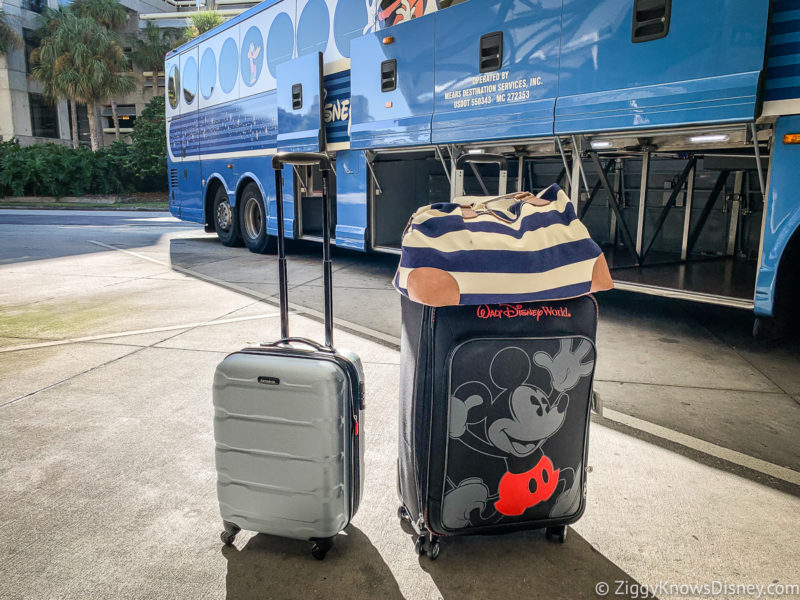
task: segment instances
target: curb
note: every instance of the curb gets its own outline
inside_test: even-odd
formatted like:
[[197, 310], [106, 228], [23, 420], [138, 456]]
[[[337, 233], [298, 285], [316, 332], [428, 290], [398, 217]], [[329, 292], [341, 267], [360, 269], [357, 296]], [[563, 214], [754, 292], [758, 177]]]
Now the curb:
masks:
[[143, 206], [132, 206], [123, 203], [113, 204], [99, 204], [92, 206], [64, 206], [62, 205], [54, 206], [10, 204], [0, 203], [0, 209], [5, 210], [24, 210], [61, 211], [69, 210], [78, 211], [131, 211], [154, 212], [169, 212], [169, 206], [162, 206], [160, 203], [151, 207]]

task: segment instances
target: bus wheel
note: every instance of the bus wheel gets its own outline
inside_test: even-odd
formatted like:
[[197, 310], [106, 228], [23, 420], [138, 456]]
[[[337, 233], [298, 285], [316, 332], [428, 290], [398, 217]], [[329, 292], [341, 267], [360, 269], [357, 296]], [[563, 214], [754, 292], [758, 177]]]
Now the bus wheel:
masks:
[[251, 252], [262, 254], [272, 250], [273, 237], [267, 234], [264, 203], [258, 186], [253, 182], [246, 184], [239, 201], [239, 222], [241, 227], [244, 243]]
[[218, 237], [223, 245], [228, 246], [240, 246], [242, 239], [240, 231], [239, 221], [234, 210], [232, 208], [227, 194], [224, 187], [220, 186], [216, 192], [213, 205], [213, 216], [215, 229]]

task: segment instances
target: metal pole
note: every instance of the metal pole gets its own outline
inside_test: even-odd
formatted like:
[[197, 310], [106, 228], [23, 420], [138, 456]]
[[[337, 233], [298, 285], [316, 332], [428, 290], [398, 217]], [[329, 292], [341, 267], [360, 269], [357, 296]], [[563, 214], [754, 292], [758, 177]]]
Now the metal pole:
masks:
[[285, 339], [289, 337], [288, 319], [288, 285], [284, 235], [285, 233], [283, 203], [283, 182], [282, 169], [275, 169], [276, 201], [276, 217], [278, 221], [278, 237], [277, 241], [278, 251], [279, 277], [280, 317], [281, 334], [281, 338]]
[[579, 142], [576, 138], [576, 136], [571, 136], [573, 148], [577, 149], [577, 160], [579, 168], [581, 179], [584, 185], [584, 188], [588, 194], [589, 190], [588, 182], [582, 162], [580, 156], [582, 152], [583, 148], [583, 137]]
[[444, 169], [447, 178], [450, 185], [452, 185], [451, 177], [450, 172], [446, 164], [441, 151], [438, 145], [434, 146], [437, 155]]
[[571, 178], [569, 166], [567, 162], [565, 153], [559, 136], [555, 137], [557, 144], [565, 170], [568, 184], [570, 187], [570, 191], [572, 188], [572, 178]]
[[726, 254], [728, 256], [735, 256], [735, 251], [736, 238], [739, 222], [739, 216], [741, 204], [741, 196], [743, 185], [743, 171], [735, 171], [733, 198], [731, 207]]
[[694, 247], [701, 233], [717, 199], [724, 186], [730, 172], [728, 171], [721, 171], [709, 195], [693, 230], [692, 230], [688, 240], [687, 255], [691, 255]]
[[576, 146], [573, 140], [572, 155], [572, 172], [570, 178], [570, 197], [577, 214], [579, 205], [580, 193], [580, 186], [582, 167], [581, 151], [579, 146]]
[[[601, 178], [600, 180], [599, 176], [597, 181], [589, 194], [585, 203], [583, 207], [580, 212], [580, 219], [582, 220], [586, 214], [602, 184]], [[607, 175], [610, 169], [614, 162], [614, 159], [610, 159], [603, 168], [603, 172]]]
[[329, 192], [329, 171], [325, 168], [322, 172], [322, 192], [323, 214], [323, 273], [324, 295], [325, 335], [325, 345], [329, 348], [333, 348], [333, 301], [332, 278], [331, 247], [331, 222]]
[[379, 182], [373, 168], [372, 162], [372, 158], [374, 158], [369, 151], [364, 151], [365, 161], [375, 186], [375, 194], [378, 195], [382, 194], [382, 190], [380, 186]]
[[613, 210], [619, 224], [622, 235], [623, 243], [628, 250], [633, 255], [636, 266], [640, 265], [641, 261], [640, 257], [635, 248], [635, 244], [622, 214], [616, 198], [604, 171], [601, 166], [597, 153], [592, 151], [589, 155], [601, 180], [602, 185], [608, 195]]
[[487, 187], [484, 182], [474, 163], [470, 162], [470, 166], [473, 173], [477, 179], [485, 196], [489, 196], [489, 192]]
[[463, 181], [464, 173], [462, 169], [456, 169], [456, 165], [457, 147], [454, 145], [448, 145], [448, 150], [450, 158], [451, 172], [450, 199], [451, 203], [456, 197], [463, 195]]
[[693, 166], [687, 180], [686, 199], [684, 205], [685, 209], [683, 229], [681, 249], [681, 260], [686, 260], [688, 256], [688, 244], [691, 222], [696, 170], [696, 166]]
[[643, 247], [643, 241], [646, 210], [647, 189], [648, 185], [650, 158], [650, 151], [645, 151], [643, 155], [642, 164], [639, 204], [637, 219], [636, 242], [635, 246], [637, 254], [641, 255]]
[[668, 200], [661, 212], [650, 242], [641, 257], [642, 262], [643, 262], [655, 243], [658, 235], [663, 227], [670, 211], [675, 205], [678, 196], [682, 190], [690, 171], [695, 168], [697, 159], [696, 156], [692, 156], [678, 179], [677, 185], [673, 188]]
[[523, 181], [524, 157], [522, 154], [518, 154], [518, 166], [517, 181], [516, 192], [523, 192]]
[[762, 200], [764, 200], [766, 196], [766, 192], [764, 176], [760, 156], [760, 151], [755, 123], [750, 123], [751, 130], [752, 134], [756, 161]]

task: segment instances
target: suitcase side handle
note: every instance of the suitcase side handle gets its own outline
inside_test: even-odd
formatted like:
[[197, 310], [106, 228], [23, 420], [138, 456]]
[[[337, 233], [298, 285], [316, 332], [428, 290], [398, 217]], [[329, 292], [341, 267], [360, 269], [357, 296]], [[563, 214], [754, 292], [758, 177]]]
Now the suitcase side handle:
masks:
[[283, 177], [282, 168], [285, 164], [310, 166], [318, 165], [321, 171], [322, 179], [323, 256], [324, 310], [325, 344], [326, 349], [333, 350], [333, 307], [331, 247], [331, 225], [329, 195], [329, 173], [331, 169], [331, 163], [327, 155], [321, 153], [281, 152], [272, 157], [272, 166], [275, 171], [276, 201], [276, 215], [278, 222], [278, 248], [281, 336], [282, 340], [290, 339], [288, 323], [288, 281], [285, 250], [285, 229], [283, 205]]

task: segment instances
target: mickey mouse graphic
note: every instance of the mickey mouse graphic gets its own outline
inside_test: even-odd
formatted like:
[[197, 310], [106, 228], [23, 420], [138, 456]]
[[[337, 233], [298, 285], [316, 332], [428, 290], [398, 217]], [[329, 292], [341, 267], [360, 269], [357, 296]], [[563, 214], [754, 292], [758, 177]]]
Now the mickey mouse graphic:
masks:
[[[546, 516], [555, 517], [572, 514], [578, 509], [580, 501], [580, 461], [575, 468], [556, 468], [543, 449], [545, 442], [561, 429], [566, 419], [570, 391], [593, 372], [594, 363], [591, 345], [587, 339], [580, 339], [573, 350], [573, 339], [563, 338], [556, 352], [536, 351], [531, 358], [521, 347], [509, 346], [497, 351], [488, 369], [491, 382], [500, 392], [493, 394], [487, 385], [478, 381], [468, 381], [457, 386], [450, 397], [448, 452], [460, 453], [458, 460], [448, 461], [447, 490], [443, 498], [442, 522], [449, 529], [500, 523], [505, 519], [522, 516], [529, 509], [555, 498]], [[547, 394], [531, 380], [543, 380], [539, 368], [549, 373], [551, 392]], [[462, 474], [469, 475], [456, 483], [452, 480], [458, 465], [462, 465]], [[497, 481], [498, 459], [505, 462], [505, 471]]]

